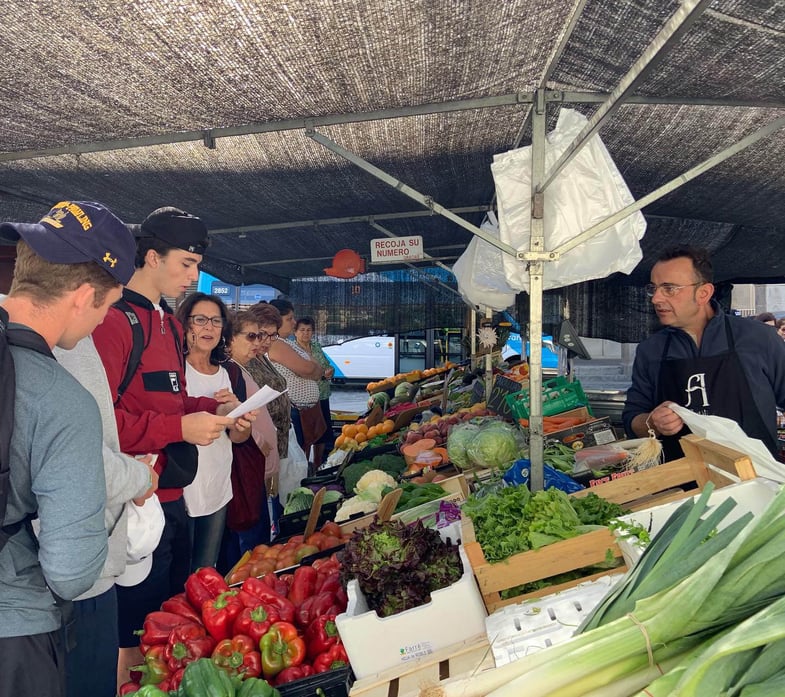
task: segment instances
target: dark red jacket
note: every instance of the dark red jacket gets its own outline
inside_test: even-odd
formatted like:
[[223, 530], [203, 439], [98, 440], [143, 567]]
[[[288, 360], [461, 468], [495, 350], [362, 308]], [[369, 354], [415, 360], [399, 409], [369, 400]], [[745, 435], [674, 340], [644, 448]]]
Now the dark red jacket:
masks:
[[[125, 314], [115, 307], [110, 308], [104, 321], [94, 330], [93, 338], [105, 368], [115, 407], [121, 450], [130, 455], [158, 453], [156, 469], [159, 473], [165, 468], [166, 463], [162, 448], [170, 443], [182, 441], [181, 417], [185, 414], [203, 411], [215, 413], [218, 403], [210, 398], [187, 397], [181, 349], [183, 341], [183, 329], [164, 302], [165, 315], [163, 319], [148, 299], [126, 288], [122, 296], [132, 307], [138, 316], [143, 330], [145, 346], [139, 366], [120, 401], [116, 402], [118, 388], [125, 374], [133, 343], [131, 326]], [[157, 493], [162, 502], [177, 500], [182, 494], [182, 489], [159, 489]]]

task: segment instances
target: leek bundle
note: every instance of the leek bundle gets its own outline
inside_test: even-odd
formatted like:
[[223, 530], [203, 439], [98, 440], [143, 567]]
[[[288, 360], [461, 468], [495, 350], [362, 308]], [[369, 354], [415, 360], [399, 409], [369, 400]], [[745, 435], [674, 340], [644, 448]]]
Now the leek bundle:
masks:
[[[758, 519], [751, 522], [748, 516], [714, 535], [714, 529], [735, 503], [720, 505], [703, 520], [710, 487], [696, 500], [683, 503], [652, 542], [619, 590], [618, 586], [573, 639], [468, 679], [451, 680], [421, 692], [422, 697], [519, 697], [582, 697], [589, 695], [628, 697], [652, 683], [652, 675], [665, 671], [669, 681], [666, 691], [651, 694], [718, 696], [727, 692], [695, 689], [707, 674], [697, 663], [699, 656], [716, 664], [711, 645], [720, 657], [730, 652], [728, 640], [757, 653], [734, 659], [727, 673], [735, 677], [750, 671], [757, 660], [763, 660], [760, 643], [745, 638], [765, 622], [763, 644], [785, 634], [785, 515], [785, 493], [781, 490]], [[768, 656], [774, 665], [749, 681], [750, 688], [765, 690], [783, 664]], [[744, 687], [726, 694], [747, 697], [752, 693]], [[703, 646], [711, 638], [720, 643]], [[731, 635], [736, 624], [740, 634]], [[753, 621], [743, 622], [759, 613]]]

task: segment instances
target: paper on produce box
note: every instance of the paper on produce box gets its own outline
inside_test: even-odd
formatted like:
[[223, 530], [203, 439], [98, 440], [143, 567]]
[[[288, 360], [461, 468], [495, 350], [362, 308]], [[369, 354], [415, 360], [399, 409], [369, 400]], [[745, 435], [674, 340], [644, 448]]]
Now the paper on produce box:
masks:
[[785, 466], [774, 458], [761, 440], [748, 437], [735, 421], [720, 416], [698, 414], [682, 406], [671, 402], [667, 405], [678, 415], [694, 434], [746, 454], [751, 458], [757, 476], [771, 479], [779, 483], [785, 483]]
[[275, 390], [266, 385], [226, 415], [228, 418], [236, 418], [253, 410], [261, 408], [281, 395], [285, 390], [281, 392]]

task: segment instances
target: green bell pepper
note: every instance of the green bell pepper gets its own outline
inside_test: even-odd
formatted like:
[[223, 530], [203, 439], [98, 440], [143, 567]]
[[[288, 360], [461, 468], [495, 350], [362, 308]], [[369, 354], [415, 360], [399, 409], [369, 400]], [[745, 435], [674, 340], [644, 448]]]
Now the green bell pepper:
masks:
[[280, 697], [280, 692], [274, 688], [265, 680], [253, 677], [245, 679], [237, 692], [236, 697]]
[[235, 687], [227, 674], [218, 668], [210, 658], [201, 658], [187, 665], [183, 675], [178, 694], [182, 697], [235, 697]]

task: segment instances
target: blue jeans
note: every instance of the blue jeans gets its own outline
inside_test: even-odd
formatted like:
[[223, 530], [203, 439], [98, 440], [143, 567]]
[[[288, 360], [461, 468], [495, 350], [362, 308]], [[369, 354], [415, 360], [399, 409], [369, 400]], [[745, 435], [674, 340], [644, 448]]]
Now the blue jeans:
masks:
[[191, 571], [204, 567], [215, 567], [218, 560], [225, 525], [227, 508], [224, 506], [210, 515], [189, 517], [189, 527], [192, 543]]

